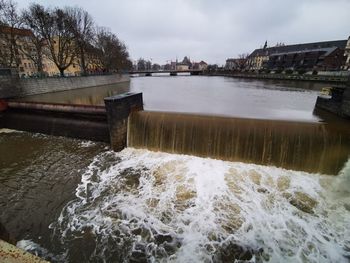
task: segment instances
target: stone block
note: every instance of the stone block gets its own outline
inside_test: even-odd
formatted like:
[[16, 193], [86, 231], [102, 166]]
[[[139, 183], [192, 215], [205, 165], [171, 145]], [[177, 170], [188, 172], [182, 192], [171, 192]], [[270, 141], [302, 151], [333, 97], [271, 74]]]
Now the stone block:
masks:
[[111, 148], [115, 151], [120, 151], [127, 146], [127, 132], [128, 118], [131, 112], [143, 110], [143, 104], [142, 93], [132, 93], [128, 92], [130, 93], [126, 93], [110, 97], [104, 98], [107, 115], [109, 129], [110, 135]]

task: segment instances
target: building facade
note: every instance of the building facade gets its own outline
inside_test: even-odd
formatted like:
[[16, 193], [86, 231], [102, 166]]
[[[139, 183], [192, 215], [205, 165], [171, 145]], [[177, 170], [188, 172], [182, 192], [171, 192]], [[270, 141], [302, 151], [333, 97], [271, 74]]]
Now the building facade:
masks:
[[294, 45], [281, 45], [273, 47], [267, 47], [265, 42], [264, 48], [254, 50], [249, 56], [247, 66], [248, 64], [250, 70], [258, 70], [265, 69], [274, 70], [279, 69], [283, 70], [287, 69], [296, 70], [300, 69], [307, 70], [339, 70], [345, 62], [343, 54], [348, 40], [337, 40], [335, 41], [330, 41], [298, 44]]
[[[37, 56], [35, 47], [31, 40], [33, 34], [31, 30], [25, 29], [13, 28], [5, 26], [0, 26], [0, 68], [16, 68], [20, 77], [35, 77], [39, 74], [37, 66], [33, 58]], [[42, 54], [42, 59], [43, 73], [47, 76], [59, 76], [60, 74], [59, 70], [54, 62], [50, 59], [48, 47], [44, 44]], [[103, 68], [100, 61], [94, 52], [87, 52], [85, 60], [87, 65], [86, 69], [88, 73], [94, 73], [101, 72]], [[79, 58], [74, 58], [72, 63], [65, 71], [65, 76], [76, 76], [81, 75], [82, 69]]]
[[225, 67], [226, 70], [241, 71], [245, 69], [248, 60], [244, 58], [230, 58], [226, 60]]
[[185, 71], [189, 70], [189, 65], [182, 63], [178, 63], [176, 66], [176, 70], [179, 71]]
[[341, 70], [342, 66], [344, 63], [344, 57], [343, 55], [344, 51], [339, 48], [335, 47], [328, 48], [323, 48], [288, 52], [272, 54], [269, 58], [267, 64], [267, 68], [273, 70], [313, 70], [326, 71]]

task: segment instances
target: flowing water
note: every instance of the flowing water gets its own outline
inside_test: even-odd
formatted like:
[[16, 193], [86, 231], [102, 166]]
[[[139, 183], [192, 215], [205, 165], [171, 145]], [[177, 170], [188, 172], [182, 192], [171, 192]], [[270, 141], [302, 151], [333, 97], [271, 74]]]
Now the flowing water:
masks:
[[202, 116], [196, 115], [141, 111], [133, 113], [129, 118], [128, 133], [128, 146], [166, 152], [187, 154], [205, 157], [210, 157], [224, 160], [237, 161], [277, 166], [295, 170], [299, 170], [337, 175], [348, 158], [350, 151], [350, 125], [315, 123], [268, 120], [233, 118], [226, 118], [214, 116]]
[[[147, 112], [134, 114], [130, 119], [129, 147], [119, 153], [111, 152], [106, 144], [0, 129], [0, 233], [18, 246], [54, 262], [350, 262], [350, 167], [348, 141], [348, 123], [316, 112], [313, 108], [319, 87], [315, 84], [248, 81], [220, 78], [182, 76], [174, 78], [166, 77], [134, 78], [126, 89], [103, 87], [111, 94], [127, 90], [144, 92], [146, 110], [191, 113], [191, 115]], [[238, 158], [223, 158], [239, 151], [250, 163], [244, 163]], [[88, 99], [78, 99], [84, 103], [99, 104], [93, 95]], [[141, 146], [174, 153], [169, 153], [132, 148]], [[198, 116], [198, 113], [228, 116], [237, 118]], [[250, 142], [254, 142], [265, 154], [257, 154]], [[308, 167], [309, 173], [292, 170], [292, 168]], [[252, 124], [257, 131], [250, 134], [245, 132]], [[290, 164], [289, 170], [276, 167], [283, 166], [279, 162]], [[62, 102], [70, 96], [59, 93]], [[169, 138], [162, 137], [166, 126]], [[202, 158], [180, 153], [193, 154], [192, 150]], [[210, 159], [206, 155], [227, 160]], [[49, 102], [50, 95], [46, 95], [45, 102]], [[256, 118], [246, 120], [240, 117]]]
[[105, 97], [130, 91], [143, 93], [145, 110], [188, 113], [208, 115], [251, 118], [308, 121], [316, 122], [322, 120], [321, 116], [313, 112], [316, 99], [321, 89], [330, 84], [303, 82], [269, 81], [250, 80], [219, 77], [195, 76], [156, 76], [150, 77], [131, 78], [131, 82], [105, 86], [52, 93], [32, 96], [21, 99], [31, 101], [82, 104], [93, 105], [103, 105]]
[[[12, 147], [12, 151], [1, 157], [0, 174], [1, 212], [0, 216], [2, 223], [19, 246], [55, 262], [231, 262], [238, 260], [253, 262], [347, 262], [350, 257], [350, 162], [337, 177], [299, 172], [272, 167], [248, 164], [128, 148], [119, 153], [112, 152], [103, 144], [47, 136], [13, 132], [0, 135], [1, 147]], [[13, 146], [23, 143], [23, 147], [17, 148]]]

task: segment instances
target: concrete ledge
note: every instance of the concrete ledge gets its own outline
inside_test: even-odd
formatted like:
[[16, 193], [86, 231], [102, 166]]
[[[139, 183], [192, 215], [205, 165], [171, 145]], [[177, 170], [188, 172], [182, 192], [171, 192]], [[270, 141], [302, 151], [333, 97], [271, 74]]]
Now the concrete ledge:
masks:
[[12, 76], [6, 77], [8, 79], [2, 78], [0, 82], [0, 98], [16, 98], [21, 97], [52, 92], [61, 91], [84, 88], [96, 86], [108, 85], [118, 83], [127, 82], [131, 80], [128, 75], [111, 74], [113, 75], [90, 76], [74, 77], [51, 78], [35, 79], [21, 79]]
[[77, 105], [34, 103], [10, 102], [6, 111], [0, 112], [0, 127], [18, 130], [57, 136], [62, 136], [95, 141], [109, 142], [109, 135], [106, 112], [104, 106], [93, 106]]
[[330, 98], [317, 97], [317, 99], [315, 107], [321, 109], [322, 109], [335, 114], [341, 117], [346, 118], [350, 118], [350, 87], [346, 87], [348, 88], [332, 88], [332, 97]]
[[3, 263], [46, 263], [49, 261], [46, 261], [25, 251], [20, 249], [15, 246], [8, 243], [2, 240], [0, 240], [0, 262]]

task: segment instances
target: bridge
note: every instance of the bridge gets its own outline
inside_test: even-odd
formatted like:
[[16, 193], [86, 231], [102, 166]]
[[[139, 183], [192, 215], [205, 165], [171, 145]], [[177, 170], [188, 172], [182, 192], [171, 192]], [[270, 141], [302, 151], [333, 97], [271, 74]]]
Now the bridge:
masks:
[[152, 74], [157, 73], [157, 74], [160, 73], [170, 74], [170, 76], [175, 76], [179, 74], [177, 73], [190, 73], [190, 75], [201, 75], [203, 74], [203, 70], [191, 69], [187, 70], [135, 70], [129, 71], [129, 74], [143, 74], [146, 76], [152, 76]]

